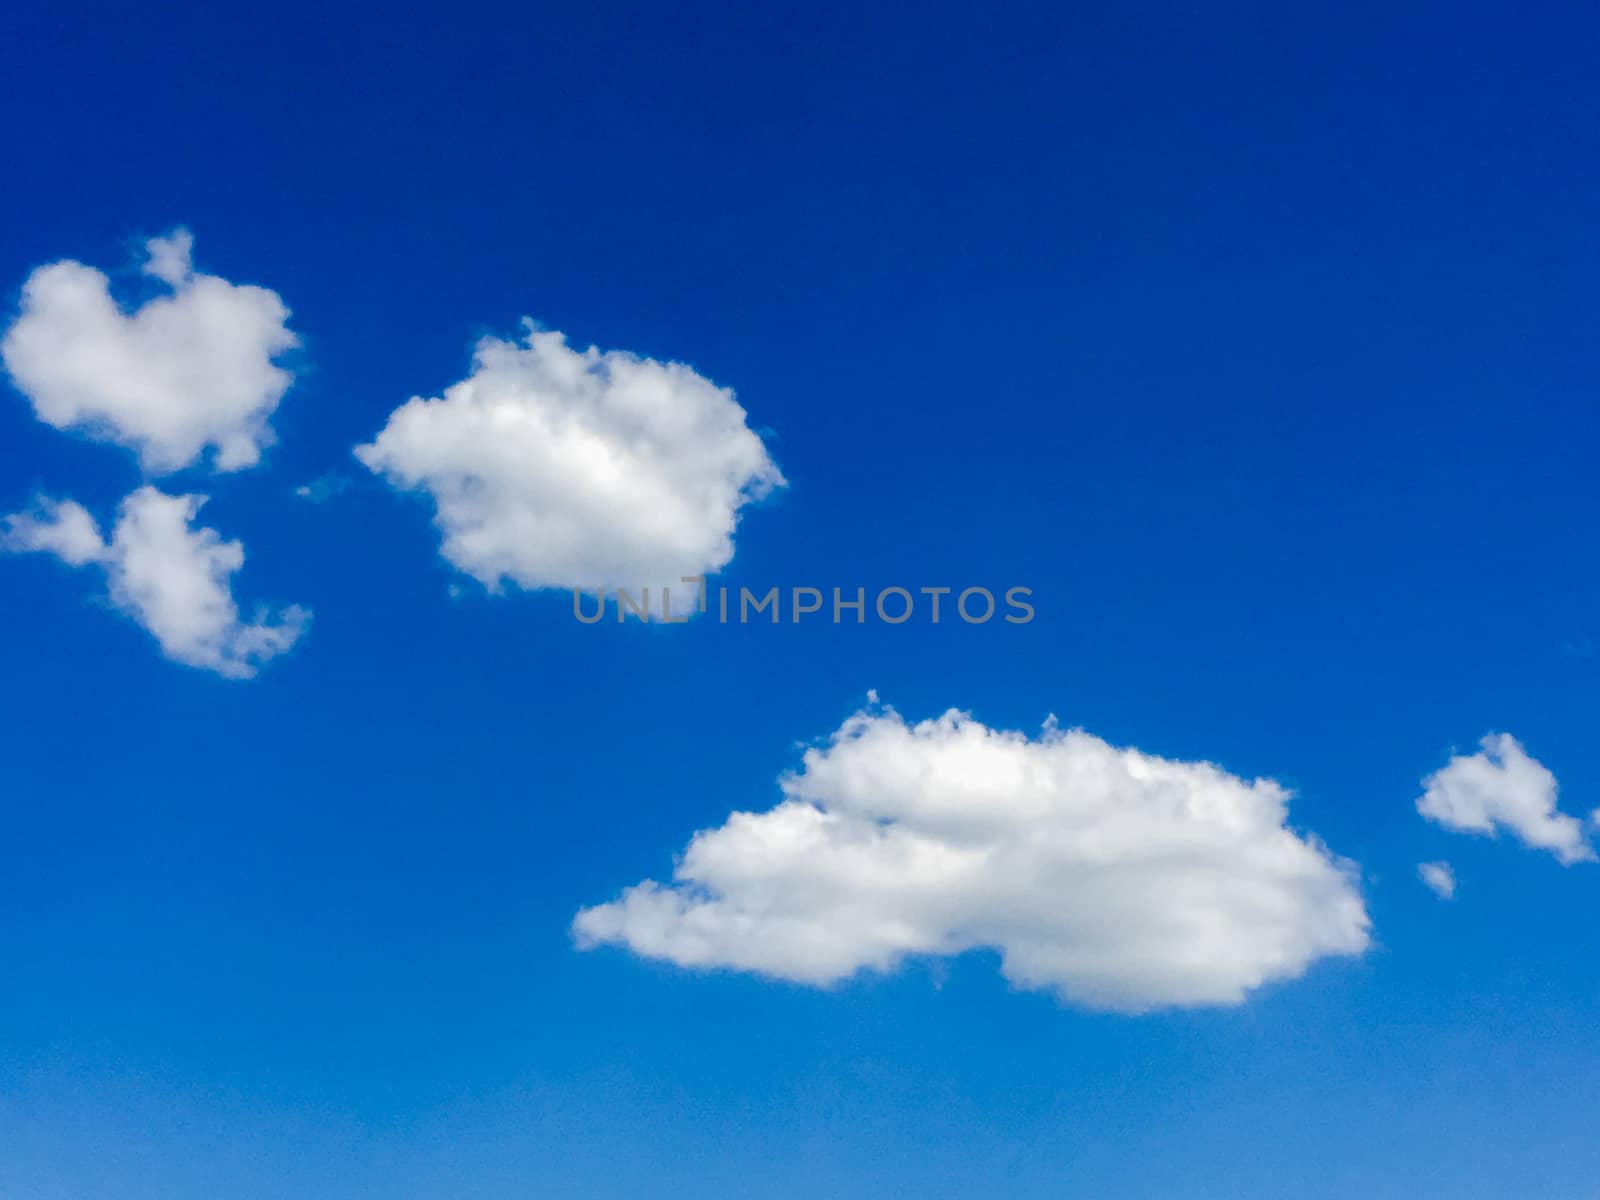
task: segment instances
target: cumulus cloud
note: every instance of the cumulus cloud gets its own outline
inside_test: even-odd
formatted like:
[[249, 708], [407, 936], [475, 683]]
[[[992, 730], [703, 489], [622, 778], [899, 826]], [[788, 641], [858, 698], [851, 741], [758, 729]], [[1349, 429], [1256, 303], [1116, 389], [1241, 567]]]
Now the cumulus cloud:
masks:
[[823, 986], [865, 970], [889, 971], [909, 955], [954, 955], [976, 947], [996, 950], [1006, 979], [1093, 1008], [1136, 1013], [1166, 1007], [1236, 1004], [1260, 984], [1296, 978], [1322, 956], [1359, 955], [1369, 944], [1369, 921], [1352, 866], [1286, 826], [1288, 793], [1273, 780], [1243, 780], [1212, 764], [1163, 759], [1048, 723], [1038, 738], [990, 728], [958, 710], [914, 725], [875, 705], [847, 720], [826, 744], [807, 750], [800, 770], [780, 778], [782, 801], [766, 812], [734, 812], [723, 825], [695, 834], [667, 885], [649, 879], [576, 916], [573, 933], [583, 949], [612, 942], [647, 957], [696, 968], [733, 968]]
[[561, 333], [529, 327], [522, 343], [487, 337], [476, 346], [472, 373], [436, 398], [415, 397], [394, 411], [374, 442], [355, 449], [360, 461], [399, 488], [426, 492], [434, 503], [444, 559], [493, 590], [508, 582], [530, 589], [678, 584], [681, 577], [713, 572], [731, 560], [740, 508], [785, 482], [733, 395], [683, 364], [661, 362], [618, 351], [573, 350]]
[[71, 566], [78, 567], [101, 561], [106, 555], [106, 546], [96, 523], [87, 510], [75, 501], [41, 498], [32, 512], [13, 514], [4, 519], [4, 548], [18, 552], [44, 552], [52, 554]]
[[169, 659], [238, 679], [252, 676], [263, 663], [290, 649], [307, 626], [311, 614], [295, 605], [273, 614], [262, 607], [249, 622], [242, 618], [231, 591], [231, 578], [244, 563], [244, 550], [238, 541], [226, 541], [213, 529], [192, 525], [205, 496], [169, 496], [147, 485], [124, 499], [109, 541], [83, 506], [69, 500], [40, 499], [33, 510], [4, 518], [3, 545], [12, 552], [46, 552], [77, 568], [96, 564], [105, 574], [111, 604], [149, 631]]
[[128, 312], [112, 297], [106, 274], [76, 261], [57, 261], [34, 270], [23, 286], [20, 314], [0, 343], [0, 356], [17, 387], [29, 398], [39, 419], [58, 429], [73, 429], [135, 449], [146, 470], [159, 475], [190, 466], [211, 448], [216, 469], [229, 472], [254, 465], [273, 437], [268, 420], [294, 377], [273, 360], [298, 342], [285, 323], [290, 314], [276, 293], [192, 270], [192, 235], [182, 230], [146, 242], [144, 274], [162, 285], [166, 291]]
[[1456, 880], [1452, 869], [1447, 862], [1424, 862], [1417, 867], [1419, 879], [1441, 899], [1452, 899], [1456, 889]]
[[1481, 739], [1479, 752], [1468, 756], [1454, 756], [1445, 767], [1423, 780], [1424, 794], [1415, 802], [1420, 815], [1454, 831], [1493, 837], [1505, 829], [1529, 847], [1550, 851], [1565, 865], [1597, 858], [1578, 818], [1559, 812], [1557, 779], [1545, 766], [1529, 755], [1510, 734], [1492, 733]]

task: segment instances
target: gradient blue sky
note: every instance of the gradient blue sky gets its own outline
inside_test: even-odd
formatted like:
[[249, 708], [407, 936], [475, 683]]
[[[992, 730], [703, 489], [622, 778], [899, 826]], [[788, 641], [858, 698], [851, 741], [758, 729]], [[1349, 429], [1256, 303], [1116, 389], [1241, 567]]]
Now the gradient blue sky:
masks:
[[[305, 642], [247, 682], [165, 661], [139, 629], [91, 605], [84, 579], [40, 557], [0, 560], [0, 1195], [12, 1200], [717, 1196], [1227, 1198], [1600, 1196], [1600, 868], [1428, 826], [1413, 809], [1420, 779], [1490, 730], [1510, 730], [1559, 777], [1569, 812], [1600, 805], [1597, 404], [1600, 393], [1600, 20], [1571, 6], [939, 5], [921, 7], [512, 6], [21, 8], [0, 19], [0, 119], [6, 153], [0, 272], [10, 306], [28, 270], [54, 258], [128, 264], [136, 239], [187, 224], [203, 266], [280, 292], [305, 340], [265, 465], [227, 480], [179, 476], [249, 551], [241, 591], [315, 609]], [[1089, 1014], [1005, 985], [987, 952], [820, 990], [573, 949], [572, 913], [670, 865], [691, 832], [776, 800], [775, 778], [873, 689], [913, 718], [961, 706], [996, 727], [1035, 729], [1049, 712], [1119, 743], [1293, 786], [1293, 820], [1360, 864], [1376, 944], [1231, 1008], [1133, 1017]], [[1030, 626], [576, 627], [565, 594], [485, 596], [441, 564], [423, 504], [398, 499], [350, 458], [400, 402], [462, 378], [473, 339], [528, 315], [588, 342], [686, 362], [737, 393], [791, 483], [742, 522], [732, 583], [1029, 585], [1039, 614]], [[107, 509], [140, 479], [129, 455], [45, 428], [11, 389], [0, 396], [4, 512], [43, 488]], [[1443, 904], [1415, 880], [1418, 860], [1452, 861], [1461, 893]], [[295, 500], [292, 488], [332, 470], [354, 484], [324, 505]]]

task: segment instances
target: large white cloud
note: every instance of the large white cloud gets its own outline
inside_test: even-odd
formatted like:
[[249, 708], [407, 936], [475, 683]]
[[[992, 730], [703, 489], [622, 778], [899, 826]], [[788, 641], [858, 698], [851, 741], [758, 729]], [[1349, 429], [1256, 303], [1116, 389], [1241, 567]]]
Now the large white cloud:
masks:
[[523, 344], [487, 337], [476, 346], [472, 373], [436, 399], [413, 398], [393, 412], [376, 440], [355, 450], [362, 462], [400, 488], [426, 491], [434, 503], [445, 559], [492, 590], [510, 582], [529, 589], [679, 585], [680, 577], [717, 571], [731, 559], [741, 506], [782, 484], [784, 480], [732, 394], [683, 364], [661, 362], [618, 351], [573, 350], [559, 332], [537, 330], [530, 323]]
[[98, 270], [68, 259], [33, 270], [23, 289], [20, 315], [0, 343], [0, 355], [17, 387], [29, 398], [39, 419], [57, 428], [77, 430], [136, 449], [145, 470], [161, 474], [192, 465], [211, 447], [216, 469], [229, 472], [254, 465], [273, 438], [268, 419], [294, 377], [273, 360], [298, 342], [285, 323], [290, 314], [276, 293], [260, 287], [242, 286], [191, 270], [192, 235], [183, 230], [147, 242], [144, 274], [160, 282], [167, 291], [129, 312], [111, 296], [108, 277]]
[[311, 614], [295, 605], [274, 614], [260, 608], [248, 622], [242, 618], [231, 591], [231, 577], [244, 564], [244, 550], [238, 541], [224, 541], [214, 529], [192, 526], [204, 496], [170, 496], [146, 485], [124, 499], [110, 540], [104, 539], [91, 515], [77, 502], [40, 499], [33, 510], [4, 518], [4, 547], [9, 550], [49, 552], [74, 567], [97, 565], [105, 572], [111, 602], [152, 634], [165, 654], [173, 660], [235, 678], [251, 677], [262, 663], [288, 650], [306, 628]]
[[980, 946], [998, 951], [1006, 979], [1089, 1007], [1134, 1012], [1165, 1007], [1236, 1004], [1261, 984], [1297, 977], [1322, 956], [1359, 954], [1369, 945], [1369, 921], [1352, 866], [1286, 826], [1287, 791], [1271, 780], [1245, 781], [1210, 763], [1166, 760], [1048, 724], [1039, 738], [993, 729], [958, 711], [910, 726], [891, 709], [873, 707], [848, 719], [826, 745], [807, 751], [801, 770], [780, 779], [783, 801], [767, 812], [734, 812], [722, 826], [695, 834], [667, 886], [649, 879], [576, 916], [573, 929], [580, 947], [617, 943], [641, 955], [696, 968], [733, 968], [823, 986], [865, 969], [888, 971], [908, 955], [952, 955]]
[[1551, 771], [1527, 753], [1515, 737], [1505, 733], [1492, 733], [1481, 739], [1479, 753], [1453, 756], [1447, 765], [1423, 781], [1424, 793], [1416, 802], [1422, 816], [1452, 830], [1493, 837], [1503, 830], [1510, 832], [1527, 846], [1552, 852], [1563, 864], [1595, 860], [1596, 855], [1579, 820], [1558, 810], [1558, 782]]

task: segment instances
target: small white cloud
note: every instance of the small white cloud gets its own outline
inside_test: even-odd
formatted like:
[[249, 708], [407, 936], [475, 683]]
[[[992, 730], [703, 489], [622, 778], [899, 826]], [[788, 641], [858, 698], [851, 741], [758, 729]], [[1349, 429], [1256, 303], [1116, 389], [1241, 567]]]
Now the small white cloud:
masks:
[[1578, 819], [1559, 812], [1557, 778], [1508, 734], [1492, 733], [1481, 739], [1479, 752], [1469, 756], [1454, 756], [1445, 767], [1423, 780], [1424, 794], [1415, 802], [1419, 814], [1451, 830], [1493, 837], [1505, 829], [1529, 847], [1551, 851], [1564, 865], [1597, 858]]
[[399, 488], [424, 490], [433, 499], [445, 559], [492, 590], [509, 581], [526, 589], [678, 585], [682, 577], [712, 573], [731, 560], [740, 508], [785, 482], [733, 395], [683, 364], [661, 362], [618, 351], [572, 350], [561, 333], [530, 327], [524, 344], [486, 337], [476, 348], [472, 373], [435, 399], [414, 398], [394, 411], [374, 442], [355, 449], [360, 461]]
[[352, 486], [352, 482], [348, 477], [335, 473], [328, 473], [294, 488], [294, 496], [314, 504], [324, 503], [345, 492]]
[[145, 470], [164, 474], [193, 464], [211, 447], [216, 470], [231, 471], [253, 466], [273, 437], [268, 420], [294, 377], [273, 360], [298, 342], [285, 323], [290, 314], [275, 292], [192, 271], [192, 237], [185, 229], [168, 236], [147, 241], [144, 273], [169, 289], [129, 313], [111, 295], [107, 275], [74, 260], [60, 261], [37, 268], [24, 283], [20, 314], [0, 343], [0, 356], [17, 387], [29, 398], [39, 419], [58, 429], [73, 429], [135, 449]]
[[146, 273], [175, 289], [181, 288], [192, 276], [193, 235], [189, 230], [180, 228], [168, 236], [149, 239], [146, 244], [147, 258]]
[[72, 500], [58, 501], [46, 497], [38, 500], [32, 512], [14, 514], [4, 518], [3, 548], [18, 552], [48, 552], [76, 568], [100, 561], [106, 553], [106, 547], [95, 520], [83, 506]]
[[1350, 865], [1287, 827], [1286, 790], [1270, 780], [1246, 781], [1208, 763], [1173, 761], [1110, 745], [1086, 732], [1046, 728], [1038, 738], [992, 729], [960, 712], [909, 726], [893, 710], [872, 708], [847, 720], [826, 745], [806, 752], [801, 770], [780, 779], [784, 800], [766, 812], [733, 812], [722, 826], [695, 834], [667, 885], [649, 879], [574, 918], [579, 947], [616, 943], [640, 955], [697, 968], [732, 968], [815, 985], [827, 985], [863, 970], [888, 971], [911, 955], [951, 956], [980, 946], [998, 951], [1006, 979], [1092, 1008], [1136, 1012], [1168, 1007], [1235, 1004], [1266, 982], [1296, 978], [1320, 957], [1361, 954], [1369, 944], [1369, 920]]
[[1452, 869], [1448, 863], [1440, 861], [1419, 864], [1417, 869], [1420, 880], [1439, 897], [1447, 900], [1453, 898], [1456, 888], [1456, 882]]
[[260, 665], [289, 649], [309, 625], [310, 612], [295, 605], [273, 614], [261, 608], [249, 622], [242, 619], [231, 591], [231, 576], [243, 566], [245, 552], [238, 541], [224, 541], [214, 529], [191, 527], [204, 496], [169, 496], [147, 485], [125, 498], [109, 542], [103, 539], [89, 512], [75, 502], [40, 499], [34, 511], [4, 518], [4, 547], [10, 550], [47, 552], [76, 567], [98, 564], [105, 572], [111, 602], [154, 636], [167, 658], [237, 679], [253, 676]]

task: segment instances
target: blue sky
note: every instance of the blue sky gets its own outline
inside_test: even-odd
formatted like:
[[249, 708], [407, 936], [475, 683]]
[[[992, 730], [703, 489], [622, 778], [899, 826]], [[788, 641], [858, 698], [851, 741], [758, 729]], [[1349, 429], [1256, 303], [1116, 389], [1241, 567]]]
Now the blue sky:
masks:
[[[272, 291], [298, 339], [258, 462], [225, 470], [214, 451], [173, 470], [39, 413], [43, 385], [12, 375], [0, 397], [1, 513], [72, 498], [107, 540], [79, 570], [42, 552], [1, 557], [0, 1196], [56, 1198], [1081, 1195], [1116, 1199], [1451, 1195], [1585, 1200], [1600, 1192], [1600, 867], [1523, 844], [1551, 815], [1539, 775], [1450, 776], [1426, 820], [1417, 799], [1489, 733], [1511, 734], [1559, 782], [1560, 813], [1600, 807], [1600, 22], [1567, 7], [30, 10], [0, 18], [6, 180], [0, 278], [16, 326], [30, 272], [73, 259], [105, 272], [126, 307], [162, 291], [139, 271], [147, 239], [192, 230], [195, 268]], [[1006, 975], [1015, 927], [945, 888], [962, 928], [1001, 930], [953, 953], [908, 953], [822, 986], [724, 963], [702, 971], [622, 945], [581, 949], [578, 912], [668, 880], [695, 832], [766, 810], [870, 691], [914, 725], [956, 708], [993, 731], [1061, 725], [1174, 762], [1219, 764], [1234, 803], [1261, 778], [1293, 792], [1263, 844], [1316, 836], [1370, 923], [1367, 945], [1305, 951], [1237, 1000], [1145, 1011], [1065, 996]], [[730, 388], [786, 485], [739, 506], [735, 550], [720, 578], [766, 586], [1032, 588], [1028, 623], [578, 625], [561, 587], [499, 586], [442, 556], [435, 498], [393, 475], [441, 442], [389, 458], [390, 476], [358, 459], [411, 396], [440, 397], [474, 371], [473, 344], [518, 338], [522, 320]], [[313, 614], [291, 646], [229, 679], [213, 648], [167, 651], [116, 596], [113, 523], [142, 487], [211, 497], [192, 520], [243, 546], [238, 620]], [[1039, 923], [1104, 899], [1047, 875]], [[1134, 912], [1168, 917], [1181, 882], [1140, 876]], [[866, 912], [801, 907], [853, 951]], [[1111, 938], [1119, 984], [1153, 967], [1137, 939]], [[1043, 846], [1059, 828], [1006, 825], [1006, 847]], [[1457, 883], [1444, 901], [1416, 877], [1448, 861]], [[1489, 804], [1499, 837], [1470, 836], [1472, 804]], [[1206, 869], [1245, 880], [1233, 842]], [[1291, 930], [1324, 932], [1324, 907], [1308, 903]], [[807, 883], [837, 848], [788, 863]], [[865, 803], [847, 780], [819, 808]]]

